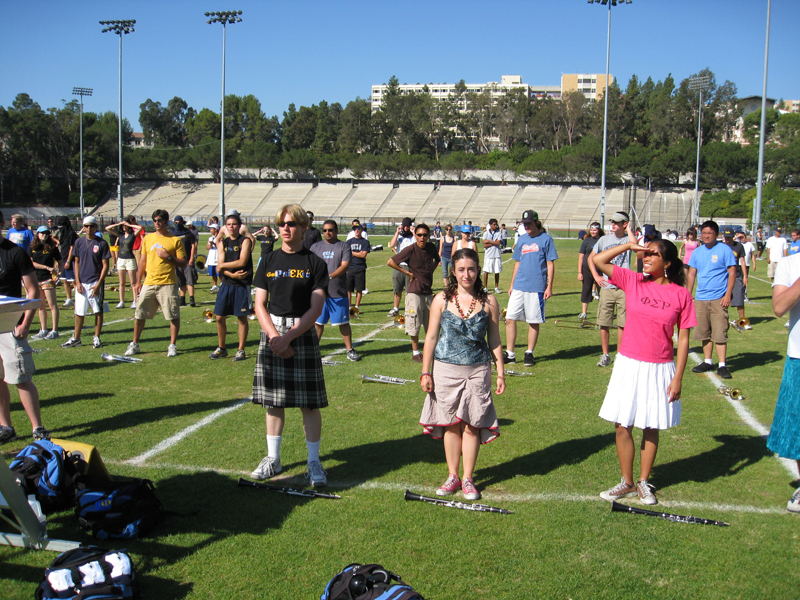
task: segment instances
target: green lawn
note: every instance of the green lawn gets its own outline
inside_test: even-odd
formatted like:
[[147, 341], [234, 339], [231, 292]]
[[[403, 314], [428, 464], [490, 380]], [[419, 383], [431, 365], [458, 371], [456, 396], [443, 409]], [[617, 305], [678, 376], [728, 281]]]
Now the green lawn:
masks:
[[[161, 316], [149, 323], [141, 342], [143, 364], [105, 363], [91, 346], [65, 350], [56, 342], [34, 342], [45, 425], [57, 436], [96, 445], [112, 474], [151, 478], [167, 509], [194, 516], [171, 516], [145, 540], [102, 545], [130, 550], [142, 578], [144, 599], [203, 598], [317, 599], [329, 578], [350, 562], [378, 562], [400, 574], [428, 599], [487, 598], [677, 598], [797, 598], [798, 521], [784, 509], [792, 490], [790, 475], [705, 375], [685, 374], [682, 424], [664, 433], [652, 478], [663, 511], [729, 521], [728, 528], [682, 524], [612, 511], [597, 495], [620, 479], [611, 425], [596, 417], [612, 370], [597, 368], [600, 335], [595, 331], [555, 327], [553, 319], [576, 320], [580, 305], [576, 268], [578, 242], [559, 239], [554, 297], [547, 304], [548, 323], [542, 326], [536, 358], [531, 377], [509, 377], [507, 393], [495, 398], [502, 436], [481, 450], [475, 481], [486, 503], [515, 511], [508, 516], [451, 509], [403, 500], [404, 489], [431, 496], [447, 475], [442, 444], [422, 435], [418, 420], [424, 397], [416, 383], [402, 386], [361, 383], [362, 373], [418, 379], [421, 366], [411, 361], [410, 342], [397, 327], [385, 328], [392, 297], [387, 250], [369, 255], [368, 293], [353, 327], [354, 337], [373, 336], [357, 347], [364, 360], [325, 367], [330, 406], [323, 411], [322, 457], [330, 485], [342, 500], [304, 499], [235, 485], [265, 455], [264, 409], [247, 402], [143, 461], [130, 462], [180, 431], [250, 396], [258, 327], [251, 328], [245, 362], [207, 360], [216, 343], [215, 325], [204, 323], [201, 312], [213, 305], [209, 279], [202, 276], [197, 295], [201, 307], [183, 309], [178, 358], [167, 360], [168, 326]], [[748, 313], [755, 329], [739, 334], [732, 330], [728, 363], [746, 399], [741, 403], [767, 428], [771, 421], [785, 356], [787, 331], [771, 311], [769, 284], [751, 279]], [[0, 599], [30, 598], [54, 553], [0, 547]], [[281, 484], [301, 486], [306, 454], [299, 414], [289, 410], [282, 451]], [[122, 354], [131, 338], [132, 320], [132, 310], [111, 310], [103, 336], [106, 351]], [[69, 510], [50, 517], [50, 537], [91, 542]], [[337, 330], [328, 326], [322, 344], [323, 356], [344, 348]], [[19, 433], [29, 435], [27, 418], [12, 390], [12, 417]], [[7, 461], [31, 440], [24, 437], [2, 448]], [[62, 336], [71, 325], [72, 312], [62, 312]], [[766, 262], [759, 262], [756, 277], [766, 279]], [[507, 290], [512, 262], [500, 278]], [[229, 327], [229, 349], [235, 345], [235, 327]], [[520, 326], [518, 350], [525, 335]]]

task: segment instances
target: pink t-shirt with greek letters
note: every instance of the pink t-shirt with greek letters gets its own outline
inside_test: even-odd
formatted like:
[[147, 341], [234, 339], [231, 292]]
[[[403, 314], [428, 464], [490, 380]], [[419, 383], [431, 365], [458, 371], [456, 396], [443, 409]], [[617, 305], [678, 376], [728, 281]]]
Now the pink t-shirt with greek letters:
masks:
[[672, 338], [676, 323], [680, 329], [687, 329], [697, 325], [692, 296], [686, 288], [673, 283], [662, 285], [652, 282], [650, 278], [632, 271], [614, 266], [610, 282], [625, 291], [626, 303], [626, 318], [623, 339], [619, 352], [626, 357], [650, 363], [673, 362], [673, 342]]

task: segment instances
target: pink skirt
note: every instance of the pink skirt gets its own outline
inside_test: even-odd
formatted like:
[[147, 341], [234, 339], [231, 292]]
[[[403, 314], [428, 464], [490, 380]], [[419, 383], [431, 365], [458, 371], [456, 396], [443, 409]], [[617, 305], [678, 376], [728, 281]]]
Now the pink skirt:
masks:
[[463, 366], [434, 361], [433, 375], [434, 391], [427, 395], [419, 422], [424, 427], [424, 433], [436, 439], [443, 437], [445, 427], [463, 422], [479, 430], [480, 439], [482, 444], [492, 441], [499, 435], [499, 426], [491, 393], [492, 377], [490, 362], [474, 365]]

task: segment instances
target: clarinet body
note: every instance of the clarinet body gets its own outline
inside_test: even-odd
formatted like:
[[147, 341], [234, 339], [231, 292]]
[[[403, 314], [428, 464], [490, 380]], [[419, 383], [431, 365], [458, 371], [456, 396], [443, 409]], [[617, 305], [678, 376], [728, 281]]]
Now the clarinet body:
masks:
[[338, 495], [331, 494], [304, 489], [299, 490], [294, 488], [284, 487], [247, 480], [243, 478], [239, 478], [238, 483], [239, 487], [251, 487], [273, 491], [289, 495], [312, 498], [339, 499], [342, 497]]
[[412, 493], [408, 490], [405, 491], [405, 500], [410, 501], [421, 501], [437, 505], [467, 510], [482, 512], [491, 512], [503, 514], [513, 514], [513, 512], [503, 508], [494, 507], [482, 504], [463, 503], [461, 502], [444, 500], [437, 498], [428, 497]]
[[702, 518], [659, 512], [633, 507], [614, 502], [612, 504], [612, 512], [625, 512], [650, 516], [680, 523], [700, 524], [707, 525], [714, 525], [723, 527], [731, 525], [728, 523]]

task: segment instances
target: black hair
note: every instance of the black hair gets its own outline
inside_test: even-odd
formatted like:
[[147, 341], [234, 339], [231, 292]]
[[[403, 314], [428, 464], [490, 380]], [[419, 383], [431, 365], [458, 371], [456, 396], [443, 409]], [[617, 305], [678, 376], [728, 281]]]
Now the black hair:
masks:
[[338, 233], [338, 225], [335, 220], [330, 219], [323, 221], [323, 228], [327, 225], [332, 225], [334, 229], [334, 231]]
[[152, 219], [154, 220], [157, 218], [161, 218], [165, 220], [163, 221], [169, 221], [169, 215], [168, 211], [161, 209], [156, 209], [152, 214]]
[[481, 269], [477, 252], [469, 248], [463, 248], [454, 252], [451, 257], [450, 266], [447, 276], [447, 285], [444, 291], [446, 300], [452, 300], [457, 293], [458, 286], [458, 282], [454, 272], [456, 262], [462, 259], [469, 259], [474, 261], [478, 268], [477, 278], [473, 289], [475, 297], [481, 302], [485, 302], [488, 298], [488, 294], [482, 283], [481, 276]]
[[670, 282], [682, 286], [685, 284], [685, 274], [684, 265], [678, 256], [678, 251], [674, 243], [669, 240], [663, 239], [648, 242], [657, 245], [660, 254], [663, 261], [671, 264], [665, 270], [665, 275]]
[[700, 227], [701, 231], [706, 228], [710, 228], [714, 230], [717, 235], [719, 234], [719, 227], [717, 223], [715, 221], [711, 220], [706, 220]]
[[430, 228], [424, 223], [420, 223], [415, 226], [414, 231], [415, 235], [419, 229], [423, 229], [429, 233], [430, 233]]

